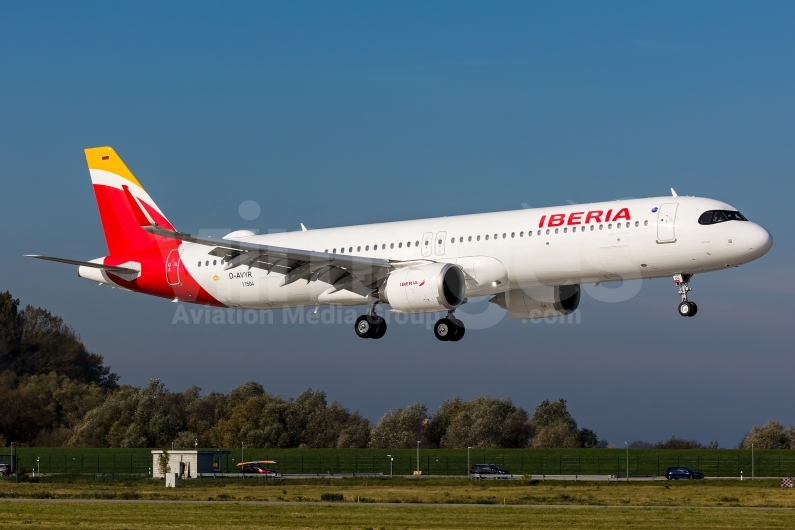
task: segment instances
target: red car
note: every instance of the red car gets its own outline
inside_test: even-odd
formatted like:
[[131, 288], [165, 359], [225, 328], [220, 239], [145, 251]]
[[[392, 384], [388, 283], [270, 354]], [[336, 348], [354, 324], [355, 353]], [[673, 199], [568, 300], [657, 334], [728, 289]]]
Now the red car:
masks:
[[266, 467], [266, 464], [275, 464], [275, 461], [254, 461], [252, 462], [248, 462], [238, 463], [237, 466], [241, 468], [241, 472], [245, 474], [277, 475], [276, 471]]

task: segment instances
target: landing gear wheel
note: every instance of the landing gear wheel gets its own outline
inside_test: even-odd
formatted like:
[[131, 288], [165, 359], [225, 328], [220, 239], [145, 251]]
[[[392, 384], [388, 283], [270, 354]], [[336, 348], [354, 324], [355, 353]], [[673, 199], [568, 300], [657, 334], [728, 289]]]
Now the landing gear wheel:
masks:
[[448, 340], [453, 341], [458, 341], [462, 339], [465, 333], [465, 327], [462, 321], [458, 319], [454, 319], [454, 322], [457, 329], [457, 333]]
[[698, 310], [698, 308], [695, 302], [688, 302], [691, 306], [691, 312], [689, 316], [695, 316]]
[[693, 310], [692, 303], [684, 301], [679, 304], [678, 310], [680, 315], [687, 317], [692, 316]]
[[372, 335], [371, 338], [375, 339], [379, 339], [383, 337], [387, 330], [387, 325], [384, 318], [379, 316], [375, 318], [377, 321], [376, 325], [376, 329]]
[[374, 334], [378, 331], [377, 320], [368, 315], [362, 315], [355, 321], [355, 330], [357, 335], [361, 338], [372, 338]]
[[458, 332], [458, 328], [453, 320], [447, 318], [439, 319], [434, 326], [434, 334], [438, 340], [445, 341], [454, 340], [454, 338]]

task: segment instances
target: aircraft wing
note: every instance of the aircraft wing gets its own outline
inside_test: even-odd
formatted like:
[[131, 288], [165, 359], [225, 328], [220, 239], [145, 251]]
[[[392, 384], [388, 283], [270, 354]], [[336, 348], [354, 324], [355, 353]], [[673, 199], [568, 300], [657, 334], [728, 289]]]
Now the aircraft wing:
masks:
[[256, 244], [243, 241], [221, 239], [197, 236], [165, 229], [159, 226], [142, 226], [146, 231], [159, 236], [212, 247], [209, 254], [224, 258], [225, 270], [240, 266], [254, 267], [284, 275], [281, 285], [285, 286], [299, 280], [313, 281], [321, 280], [333, 286], [333, 291], [348, 290], [366, 297], [376, 290], [394, 267], [388, 260], [350, 255], [327, 253]]

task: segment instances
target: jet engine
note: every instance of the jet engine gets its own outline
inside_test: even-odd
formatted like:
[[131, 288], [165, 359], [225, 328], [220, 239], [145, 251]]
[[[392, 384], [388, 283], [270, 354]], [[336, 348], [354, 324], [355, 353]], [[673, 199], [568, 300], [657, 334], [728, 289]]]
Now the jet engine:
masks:
[[571, 314], [577, 309], [580, 299], [580, 285], [564, 285], [551, 287], [547, 286], [540, 286], [523, 289], [517, 289], [497, 294], [489, 301], [503, 308], [508, 310], [512, 318], [531, 319], [561, 316]]
[[394, 310], [409, 313], [444, 311], [455, 309], [464, 301], [466, 287], [464, 274], [458, 266], [450, 263], [431, 263], [423, 265], [406, 267], [391, 272], [379, 291], [380, 300], [390, 304]]

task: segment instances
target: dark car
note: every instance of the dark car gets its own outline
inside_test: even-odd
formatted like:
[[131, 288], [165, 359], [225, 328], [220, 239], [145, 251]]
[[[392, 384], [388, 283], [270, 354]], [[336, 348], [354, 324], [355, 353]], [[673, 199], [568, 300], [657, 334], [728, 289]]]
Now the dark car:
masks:
[[263, 464], [257, 463], [245, 463], [242, 467], [242, 473], [247, 474], [255, 474], [276, 475], [277, 472], [264, 466]]
[[10, 476], [11, 474], [11, 468], [10, 464], [4, 463], [0, 463], [0, 476]]
[[476, 464], [471, 466], [469, 472], [470, 474], [489, 475], [511, 475], [510, 471], [504, 469], [492, 464]]
[[694, 470], [690, 468], [686, 467], [670, 467], [665, 471], [665, 476], [668, 480], [677, 479], [703, 479], [704, 475], [702, 472]]

